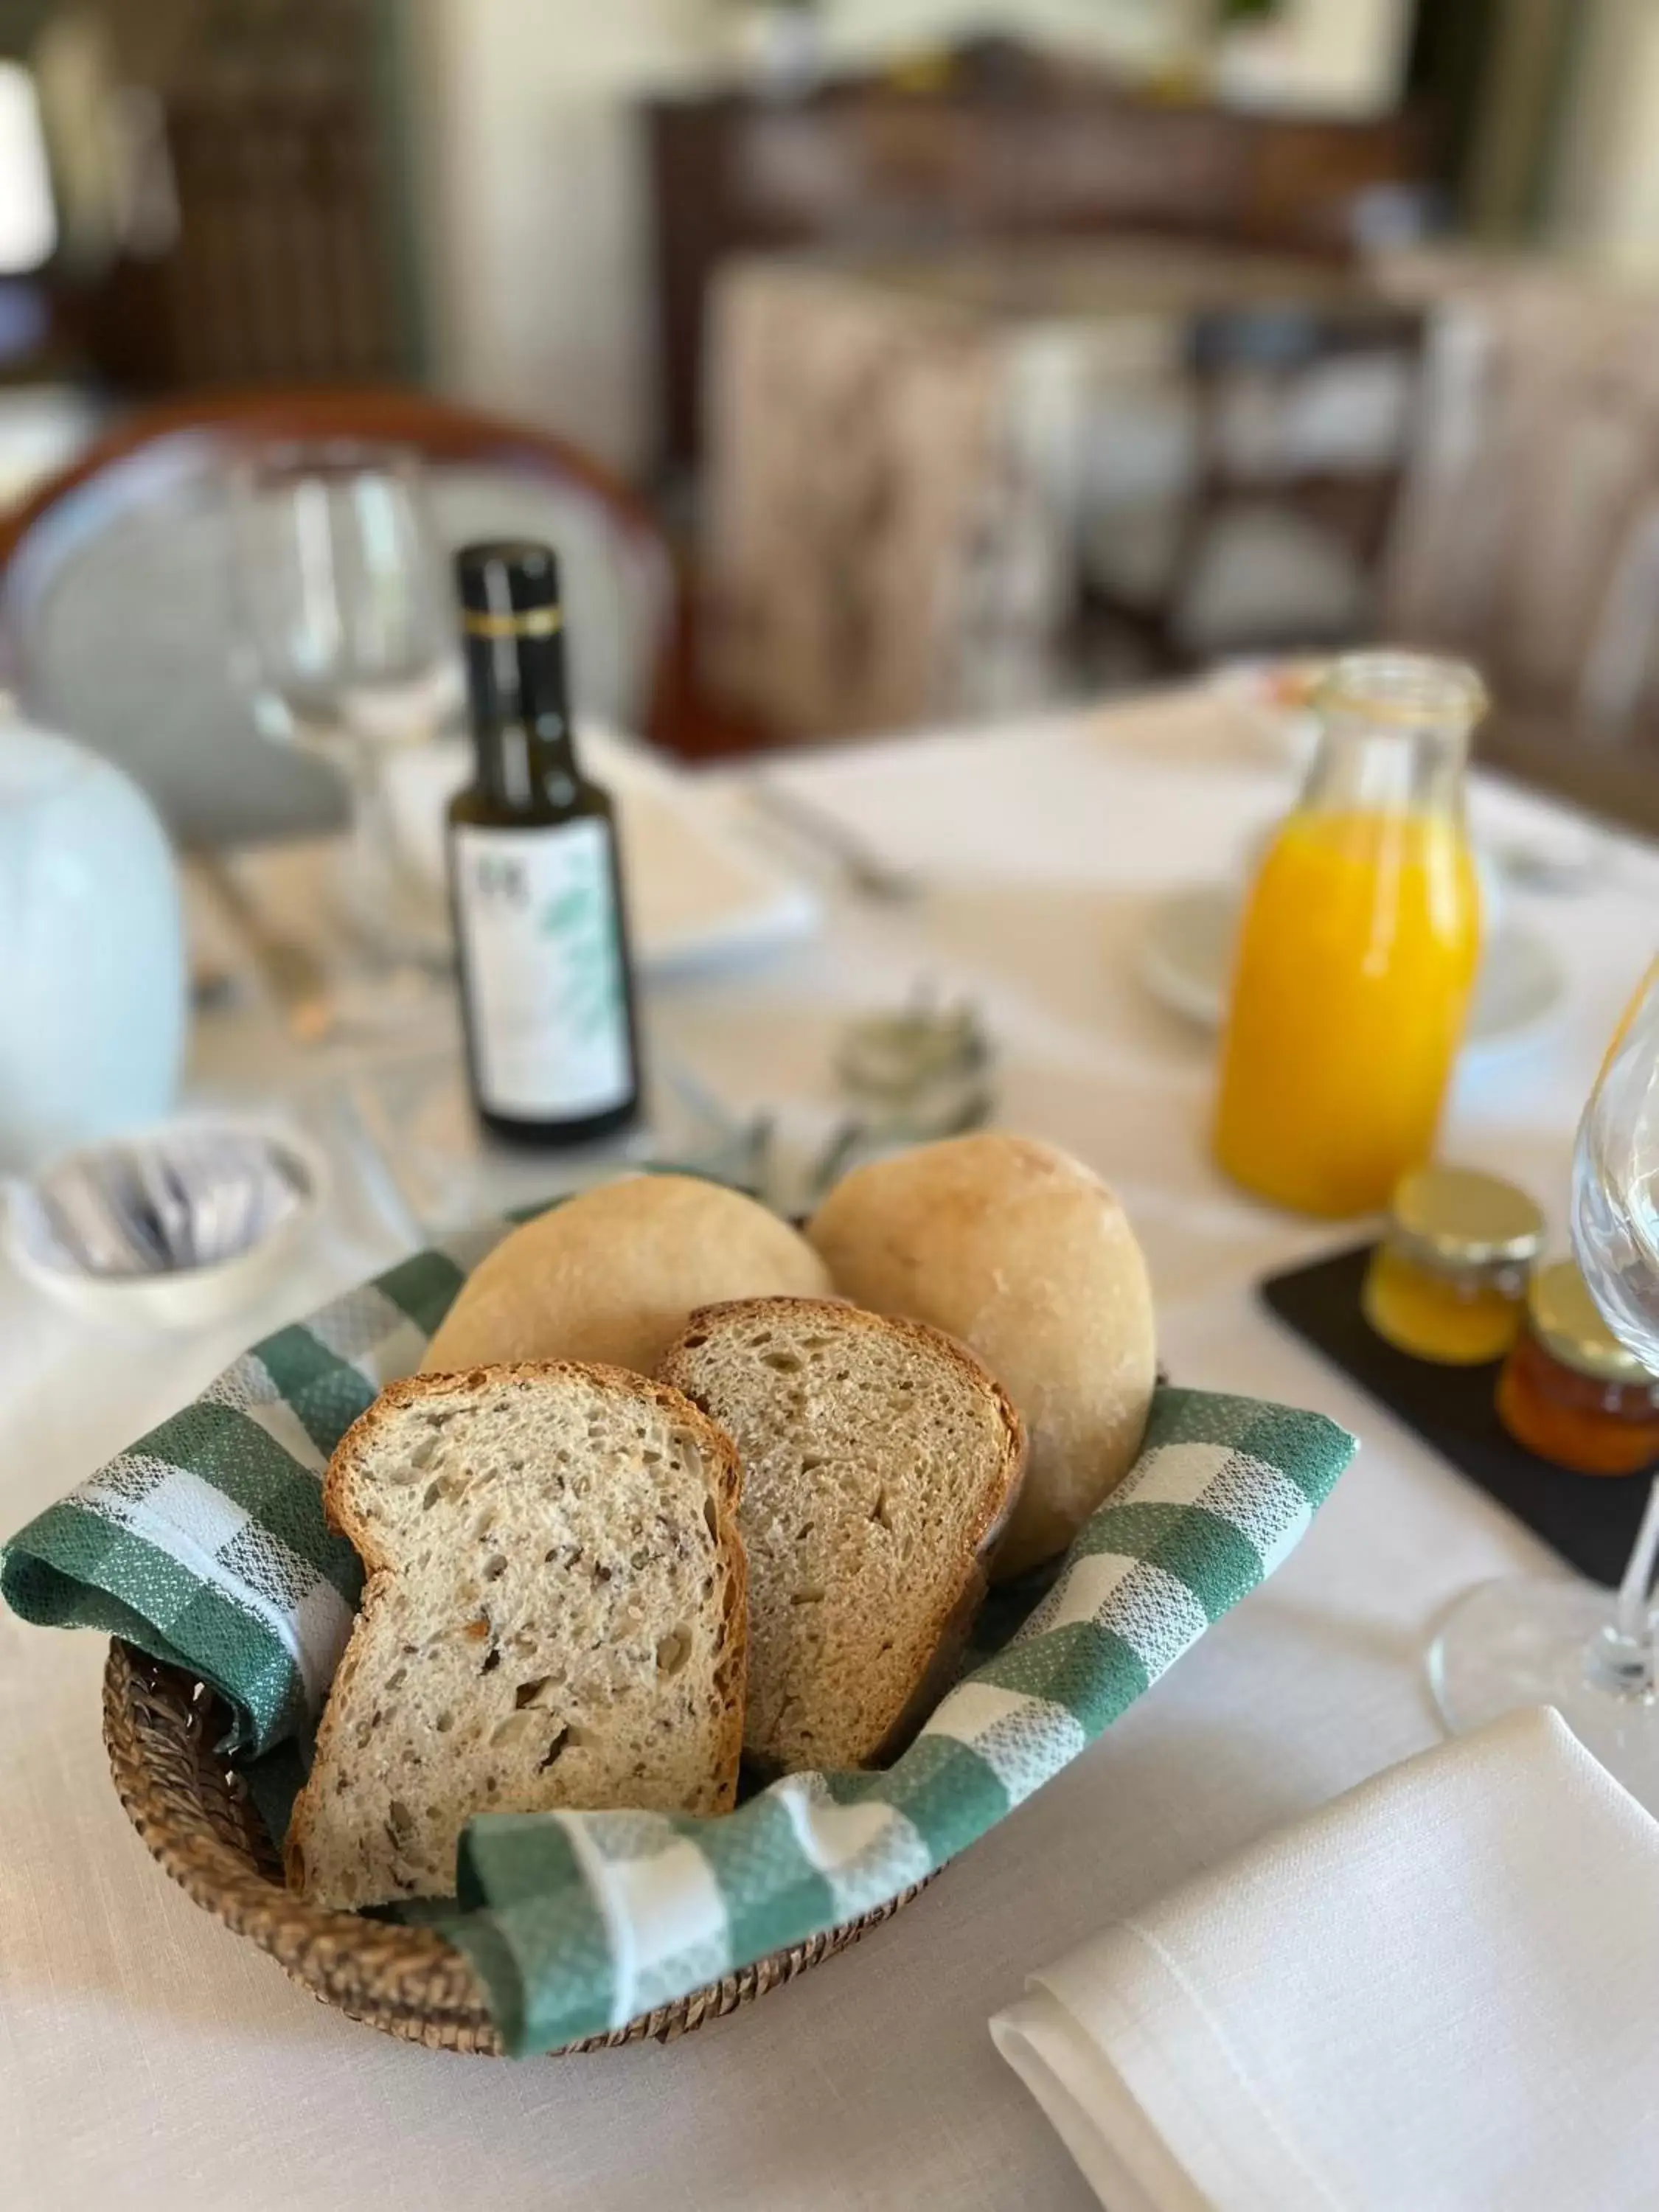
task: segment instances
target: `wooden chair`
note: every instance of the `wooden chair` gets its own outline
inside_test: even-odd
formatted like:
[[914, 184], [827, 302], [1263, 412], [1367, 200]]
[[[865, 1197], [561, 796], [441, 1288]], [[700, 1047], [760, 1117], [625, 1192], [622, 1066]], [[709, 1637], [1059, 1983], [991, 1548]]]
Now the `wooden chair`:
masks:
[[236, 625], [228, 555], [227, 463], [264, 444], [334, 441], [390, 441], [414, 450], [426, 464], [434, 524], [447, 547], [484, 535], [536, 535], [554, 542], [562, 555], [578, 710], [629, 730], [660, 736], [671, 672], [676, 593], [667, 543], [647, 507], [596, 465], [556, 438], [404, 390], [269, 390], [192, 397], [136, 412], [0, 522], [0, 675], [27, 713], [120, 761], [147, 787], [180, 837], [198, 842], [234, 842], [314, 832], [340, 819], [343, 798], [334, 778], [315, 762], [260, 738], [235, 662]]
[[1475, 268], [1455, 282], [1432, 324], [1424, 404], [1403, 520], [1392, 553], [1383, 633], [1403, 642], [1461, 654], [1482, 666], [1495, 701], [1479, 741], [1485, 757], [1508, 771], [1587, 806], [1653, 830], [1659, 826], [1659, 378], [1655, 373], [1653, 304], [1641, 291], [1597, 284], [1572, 271]]
[[1481, 738], [1483, 757], [1510, 772], [1567, 798], [1589, 811], [1659, 835], [1659, 492], [1650, 478], [1639, 487], [1641, 497], [1617, 542], [1594, 604], [1588, 640], [1570, 696], [1559, 700], [1500, 697]]
[[[1163, 559], [1145, 576], [1122, 561], [1117, 514], [1084, 506], [1085, 623], [1107, 623], [1133, 641], [1147, 672], [1161, 675], [1198, 670], [1225, 657], [1346, 644], [1372, 630], [1382, 567], [1407, 461], [1422, 333], [1419, 316], [1357, 292], [1348, 299], [1285, 296], [1198, 309], [1185, 336], [1186, 371], [1158, 396], [1187, 428], [1191, 458], [1173, 460], [1163, 508], [1169, 538]], [[1117, 445], [1133, 444], [1139, 425], [1133, 409], [1112, 427]]]

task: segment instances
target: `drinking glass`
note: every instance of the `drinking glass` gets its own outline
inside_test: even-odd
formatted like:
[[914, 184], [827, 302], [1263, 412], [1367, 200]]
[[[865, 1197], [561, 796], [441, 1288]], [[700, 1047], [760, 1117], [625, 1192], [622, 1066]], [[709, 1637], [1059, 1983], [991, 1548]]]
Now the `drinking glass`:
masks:
[[[1486, 1583], [1467, 1594], [1445, 1618], [1428, 1654], [1431, 1686], [1448, 1729], [1459, 1734], [1519, 1705], [1553, 1704], [1589, 1749], [1647, 1808], [1659, 1814], [1659, 1663], [1651, 1588], [1659, 1548], [1659, 1483], [1656, 1480], [1619, 1592], [1566, 1578], [1516, 1577]], [[1575, 1164], [1571, 1234], [1576, 1255], [1593, 1297], [1615, 1336], [1652, 1370], [1659, 1369], [1659, 964], [1656, 963], [1619, 1030], [1581, 1125]]]
[[459, 697], [459, 675], [417, 456], [395, 446], [333, 441], [270, 445], [244, 459], [233, 471], [232, 496], [237, 586], [256, 724], [264, 737], [310, 750], [341, 774], [351, 794], [353, 833], [340, 880], [349, 918], [368, 941], [401, 954], [447, 957], [441, 903], [400, 860], [385, 786], [389, 757], [402, 747], [429, 741]]
[[1651, 1370], [1659, 1370], [1659, 961], [1656, 961], [1624, 1017], [1580, 1127], [1574, 1169], [1572, 1237], [1576, 1255], [1596, 1303], [1614, 1334]]

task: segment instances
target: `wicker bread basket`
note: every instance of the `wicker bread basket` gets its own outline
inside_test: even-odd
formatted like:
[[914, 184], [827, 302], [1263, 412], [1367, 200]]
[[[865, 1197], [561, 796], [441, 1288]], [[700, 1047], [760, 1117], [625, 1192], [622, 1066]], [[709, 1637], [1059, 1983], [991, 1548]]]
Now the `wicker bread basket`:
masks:
[[[116, 1639], [112, 1640], [102, 1696], [105, 1739], [120, 1802], [152, 1855], [196, 1902], [274, 1957], [290, 1978], [355, 2020], [427, 2047], [500, 2056], [501, 2046], [469, 1960], [434, 1929], [391, 1923], [309, 1906], [284, 1890], [279, 1863], [240, 1778], [212, 1747], [224, 1735], [228, 1715], [204, 1686]], [[609, 2033], [566, 2047], [568, 2051], [593, 2051], [652, 2039], [665, 2043], [738, 2008], [850, 1945], [919, 1893], [920, 1883], [862, 1917], [776, 1953]]]

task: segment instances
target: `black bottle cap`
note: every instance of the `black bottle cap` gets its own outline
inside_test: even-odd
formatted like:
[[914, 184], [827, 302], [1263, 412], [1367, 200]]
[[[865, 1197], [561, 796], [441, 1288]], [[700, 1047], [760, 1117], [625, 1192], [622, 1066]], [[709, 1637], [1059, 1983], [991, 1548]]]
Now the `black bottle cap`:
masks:
[[558, 559], [550, 547], [536, 541], [511, 539], [476, 543], [461, 548], [455, 556], [455, 572], [463, 614], [463, 627], [469, 635], [484, 637], [550, 635], [558, 629], [562, 619]]

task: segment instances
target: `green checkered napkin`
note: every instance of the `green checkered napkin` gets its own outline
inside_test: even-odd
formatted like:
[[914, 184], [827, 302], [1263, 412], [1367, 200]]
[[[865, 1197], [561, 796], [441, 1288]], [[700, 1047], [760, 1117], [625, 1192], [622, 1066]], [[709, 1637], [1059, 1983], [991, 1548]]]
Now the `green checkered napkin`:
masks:
[[[911, 1748], [883, 1773], [795, 1774], [717, 1820], [626, 1812], [478, 1816], [460, 1843], [457, 1905], [440, 1922], [478, 1968], [507, 2047], [523, 2056], [603, 2030], [884, 1902], [975, 1840], [1086, 1746], [1293, 1547], [1352, 1454], [1353, 1440], [1322, 1417], [1234, 1397], [1162, 1388], [1136, 1468], [1076, 1539], [1055, 1583], [1010, 1633], [1006, 1598], [981, 1635], [997, 1648], [947, 1695]], [[325, 1526], [319, 1481], [334, 1443], [384, 1384], [413, 1370], [465, 1275], [504, 1231], [504, 1224], [422, 1253], [253, 1348], [195, 1401], [21, 1530], [0, 1557], [0, 1592], [25, 1620], [112, 1632], [207, 1680], [234, 1709], [235, 1746], [267, 1771], [303, 1756], [350, 1627], [362, 1577], [353, 1551]]]

